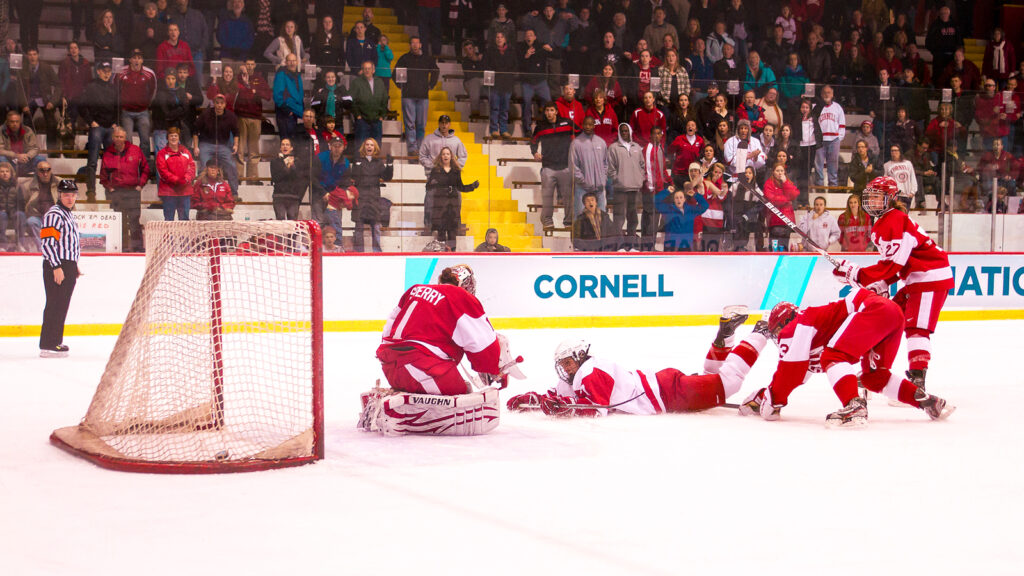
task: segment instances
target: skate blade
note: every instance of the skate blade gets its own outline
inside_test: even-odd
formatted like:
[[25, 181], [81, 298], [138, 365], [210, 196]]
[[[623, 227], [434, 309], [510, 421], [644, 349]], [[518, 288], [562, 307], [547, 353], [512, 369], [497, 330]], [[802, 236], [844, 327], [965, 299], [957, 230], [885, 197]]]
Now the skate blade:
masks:
[[64, 358], [68, 356], [68, 352], [64, 351], [64, 352], [45, 350], [41, 350], [39, 356], [42, 358]]
[[724, 319], [730, 319], [739, 316], [749, 316], [749, 310], [747, 305], [730, 305], [723, 308], [722, 317]]
[[956, 410], [956, 406], [947, 403], [937, 418], [933, 419], [936, 421], [941, 421], [946, 419]]
[[858, 429], [866, 427], [868, 423], [867, 418], [862, 418], [858, 417], [843, 421], [844, 420], [826, 420], [825, 427], [829, 429]]

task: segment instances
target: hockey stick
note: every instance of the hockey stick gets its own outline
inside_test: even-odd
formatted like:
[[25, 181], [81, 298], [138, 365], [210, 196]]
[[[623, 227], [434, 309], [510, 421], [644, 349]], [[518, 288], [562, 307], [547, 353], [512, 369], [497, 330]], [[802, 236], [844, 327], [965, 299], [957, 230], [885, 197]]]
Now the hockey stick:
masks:
[[781, 220], [792, 230], [802, 237], [806, 243], [837, 269], [842, 264], [823, 248], [815, 242], [790, 219], [760, 192], [755, 189], [751, 189], [752, 194], [777, 217]]
[[[458, 367], [464, 378], [476, 389], [481, 389], [489, 386], [494, 382], [483, 382], [483, 378], [480, 377], [479, 373], [474, 373], [460, 362]], [[499, 367], [499, 375], [505, 375], [513, 368], [524, 361], [523, 356], [518, 356], [507, 363]], [[498, 387], [503, 390], [507, 386], [507, 382], [505, 385]]]
[[[642, 392], [630, 399], [615, 404], [609, 405], [579, 404], [556, 403], [559, 408], [569, 408], [574, 409], [578, 408], [583, 409], [611, 409], [633, 401], [646, 393]], [[733, 409], [738, 409], [741, 405], [732, 403], [722, 403], [715, 407], [723, 407]]]

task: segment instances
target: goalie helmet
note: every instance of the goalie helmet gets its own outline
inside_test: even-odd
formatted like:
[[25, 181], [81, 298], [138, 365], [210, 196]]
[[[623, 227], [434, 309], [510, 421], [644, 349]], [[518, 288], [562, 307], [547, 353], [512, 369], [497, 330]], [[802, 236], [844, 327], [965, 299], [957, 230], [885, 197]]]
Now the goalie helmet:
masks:
[[476, 287], [474, 272], [470, 266], [466, 264], [459, 264], [448, 268], [455, 276], [457, 280], [457, 285], [465, 290], [469, 293], [475, 295]]
[[897, 182], [893, 178], [886, 176], [874, 178], [866, 187], [861, 195], [863, 210], [876, 219], [891, 209], [892, 202], [899, 197], [900, 192]]
[[768, 316], [768, 325], [769, 333], [772, 339], [777, 341], [778, 336], [787, 325], [794, 320], [799, 312], [798, 307], [791, 302], [782, 301], [775, 305]]
[[563, 364], [565, 360], [574, 360], [578, 366], [583, 364], [590, 357], [589, 352], [590, 344], [582, 339], [568, 339], [561, 342], [557, 347], [554, 354], [554, 360], [556, 371], [560, 379], [571, 384], [573, 374], [570, 374]]

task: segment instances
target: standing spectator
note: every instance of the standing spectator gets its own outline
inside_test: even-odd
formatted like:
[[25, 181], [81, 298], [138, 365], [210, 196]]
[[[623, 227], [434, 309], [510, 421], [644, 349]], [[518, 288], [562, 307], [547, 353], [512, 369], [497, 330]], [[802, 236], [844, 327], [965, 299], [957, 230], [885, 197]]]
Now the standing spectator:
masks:
[[111, 209], [122, 213], [122, 245], [127, 252], [143, 252], [142, 226], [140, 221], [141, 211], [141, 189], [148, 182], [150, 174], [149, 165], [140, 148], [129, 142], [126, 130], [116, 125], [111, 132], [112, 145], [107, 147], [104, 153], [100, 169], [100, 182], [106, 190], [106, 197], [110, 202]]
[[556, 190], [564, 208], [563, 225], [567, 227], [571, 226], [573, 201], [572, 176], [569, 165], [569, 149], [574, 135], [577, 131], [570, 120], [559, 116], [555, 103], [549, 102], [543, 106], [544, 117], [537, 122], [530, 145], [534, 158], [542, 163], [541, 173], [542, 199], [541, 224], [546, 231], [554, 228], [553, 219], [554, 205]]
[[665, 232], [664, 249], [667, 252], [679, 251], [684, 252], [693, 250], [695, 243], [695, 235], [694, 231], [696, 219], [708, 210], [707, 200], [701, 194], [696, 194], [691, 183], [686, 181], [682, 187], [668, 186], [657, 194], [654, 199], [655, 207], [663, 216]]
[[963, 47], [959, 47], [954, 51], [952, 61], [943, 69], [933, 68], [938, 78], [936, 88], [943, 88], [952, 87], [953, 78], [958, 76], [961, 80], [963, 89], [970, 92], [976, 91], [981, 88], [981, 72], [975, 64], [966, 58]]
[[926, 208], [925, 195], [929, 193], [936, 195], [939, 187], [938, 167], [933, 154], [929, 149], [930, 145], [926, 138], [921, 138], [916, 144], [910, 158], [918, 180], [916, 202], [919, 209], [919, 214], [926, 214]]
[[975, 119], [978, 123], [983, 149], [990, 149], [994, 139], [999, 139], [1006, 146], [1009, 133], [1010, 122], [1016, 119], [1014, 115], [1007, 114], [1002, 94], [996, 92], [996, 81], [992, 79], [985, 79], [984, 92], [975, 98]]
[[756, 95], [762, 95], [770, 88], [776, 87], [776, 76], [770, 67], [762, 65], [760, 55], [756, 50], [751, 50], [747, 56], [747, 64], [743, 79], [743, 90], [752, 90], [756, 92]]
[[868, 147], [867, 142], [862, 140], [857, 143], [849, 164], [849, 176], [855, 192], [862, 192], [868, 183], [880, 174], [881, 170], [877, 168], [878, 161], [877, 157], [871, 153]]
[[[628, 96], [634, 102], [642, 101], [643, 94], [647, 91], [651, 91], [653, 86], [652, 80], [657, 73], [657, 67], [660, 66], [660, 62], [654, 62], [651, 51], [645, 48], [638, 51], [639, 56], [634, 68], [626, 76], [624, 82]], [[640, 44], [646, 43], [641, 39]]]
[[546, 62], [549, 53], [544, 50], [538, 41], [536, 33], [531, 27], [525, 31], [524, 42], [519, 45], [517, 52], [519, 58], [520, 84], [523, 99], [522, 112], [522, 124], [524, 136], [532, 135], [533, 105], [533, 98], [538, 97], [542, 103], [551, 101], [551, 93], [545, 76], [547, 67]]
[[22, 124], [22, 113], [17, 110], [11, 110], [7, 113], [5, 126], [0, 131], [0, 165], [7, 164], [12, 165], [12, 172], [15, 177], [27, 177], [44, 158], [39, 153], [39, 148], [35, 132], [31, 128]]
[[[25, 201], [18, 188], [18, 184], [11, 165], [5, 163], [0, 165], [0, 246], [8, 252], [16, 252], [20, 249], [21, 239], [25, 235], [26, 222]], [[15, 233], [14, 244], [8, 247], [7, 236], [8, 227], [12, 222]]]
[[759, 136], [766, 126], [767, 122], [764, 109], [757, 103], [755, 92], [752, 90], [746, 90], [743, 95], [743, 99], [736, 111], [736, 116], [738, 120], [747, 120], [750, 125], [752, 135]]
[[96, 30], [92, 33], [93, 38], [94, 56], [97, 61], [102, 61], [122, 57], [126, 49], [126, 37], [127, 31], [119, 31], [115, 22], [114, 13], [109, 9], [103, 11], [96, 25]]
[[714, 64], [723, 58], [724, 52], [724, 47], [727, 45], [732, 46], [735, 51], [735, 41], [726, 31], [726, 22], [720, 19], [715, 21], [713, 31], [709, 34], [705, 40], [707, 58]]
[[21, 43], [26, 49], [37, 48], [39, 43], [39, 25], [43, 7], [42, 3], [37, 0], [14, 0], [18, 15], [19, 25], [19, 38]]
[[945, 152], [947, 147], [956, 147], [962, 138], [966, 138], [967, 130], [962, 124], [952, 117], [953, 109], [952, 103], [941, 102], [939, 106], [938, 115], [930, 121], [925, 131], [925, 135], [929, 142], [931, 151], [942, 158], [941, 163], [945, 163]]
[[955, 23], [950, 20], [950, 8], [946, 6], [941, 6], [938, 12], [938, 18], [929, 27], [926, 38], [926, 46], [933, 58], [933, 70], [937, 72], [943, 71], [953, 58], [954, 51], [963, 44], [959, 31]]
[[413, 36], [410, 40], [410, 51], [397, 59], [395, 70], [404, 67], [407, 71], [407, 81], [400, 86], [402, 94], [401, 103], [407, 149], [411, 154], [418, 150], [424, 136], [428, 110], [429, 93], [435, 86], [439, 78], [439, 71], [435, 58], [423, 53], [420, 38]]
[[357, 252], [364, 252], [364, 226], [369, 226], [371, 234], [372, 248], [373, 252], [381, 252], [380, 235], [383, 205], [381, 201], [381, 182], [391, 181], [394, 173], [393, 161], [390, 155], [382, 160], [380, 146], [374, 138], [367, 138], [361, 145], [356, 159], [353, 163], [349, 175], [359, 194], [359, 211], [352, 215], [355, 226], [353, 249]]
[[701, 235], [701, 242], [694, 244], [693, 248], [708, 251], [717, 251], [721, 248], [725, 241], [726, 206], [731, 206], [732, 202], [728, 195], [730, 191], [723, 177], [726, 167], [716, 161], [707, 172], [702, 168], [694, 170], [695, 166], [691, 164], [690, 171], [690, 183], [697, 197], [701, 197], [707, 202], [707, 206], [700, 216], [695, 231], [699, 231]]
[[931, 86], [932, 75], [927, 64], [921, 57], [917, 45], [912, 43], [908, 43], [905, 56], [902, 60], [904, 70], [909, 68], [914, 70], [915, 76], [924, 86]]
[[[453, 153], [453, 160], [459, 169], [463, 168], [468, 157], [468, 152], [462, 142], [451, 128], [451, 118], [447, 115], [441, 115], [438, 122], [438, 129], [425, 137], [418, 151], [419, 162], [428, 177], [433, 169], [435, 160], [443, 148], [448, 148]], [[430, 229], [432, 224], [433, 196], [429, 194], [424, 197], [424, 227]]]
[[909, 117], [905, 106], [901, 106], [897, 108], [897, 117], [890, 135], [889, 140], [892, 144], [899, 145], [901, 149], [910, 151], [923, 134], [923, 127]]
[[808, 35], [805, 52], [802, 56], [802, 60], [808, 77], [812, 82], [821, 83], [831, 76], [831, 56], [822, 39], [818, 33], [813, 33]]
[[23, 250], [27, 252], [36, 251], [41, 251], [41, 233], [43, 217], [50, 208], [54, 206], [57, 189], [57, 180], [54, 176], [51, 165], [48, 161], [42, 161], [36, 166], [36, 174], [24, 180], [18, 186], [18, 194], [24, 202], [25, 219], [29, 233], [29, 239], [18, 239], [23, 241]]
[[376, 53], [377, 55], [375, 76], [382, 78], [389, 87], [391, 82], [393, 81], [391, 64], [394, 58], [394, 54], [389, 44], [389, 38], [385, 35], [381, 35], [376, 46]]
[[244, 0], [228, 0], [226, 9], [219, 14], [217, 29], [217, 39], [220, 46], [220, 55], [221, 59], [243, 60], [249, 56], [254, 44], [255, 36], [255, 29], [252, 22], [244, 11]]
[[331, 68], [340, 68], [343, 64], [343, 47], [344, 39], [343, 34], [336, 27], [334, 19], [331, 15], [324, 15], [320, 21], [316, 32], [313, 36], [310, 46], [310, 62], [316, 65]]
[[[607, 65], [612, 65], [612, 72], [607, 76], [614, 76], [623, 73], [626, 64], [628, 60], [620, 46], [616, 44], [616, 40], [615, 36], [612, 32], [608, 31], [603, 34], [601, 45], [592, 53], [589, 71], [603, 75], [603, 67]], [[588, 95], [591, 90], [587, 90]]]
[[190, 72], [202, 77], [207, 46], [209, 46], [210, 33], [206, 19], [201, 12], [189, 7], [189, 0], [175, 0], [175, 8], [168, 12], [168, 29], [172, 23], [178, 26], [181, 40], [190, 47], [190, 51], [193, 59], [194, 65]]
[[604, 139], [595, 133], [596, 121], [594, 117], [587, 115], [583, 121], [583, 133], [573, 140], [570, 146], [570, 160], [572, 165], [574, 184], [574, 201], [572, 214], [578, 217], [583, 211], [583, 196], [587, 193], [593, 193], [601, 210], [606, 210], [607, 152], [608, 147]]
[[93, 13], [94, 4], [85, 2], [87, 3], [71, 3], [71, 10], [72, 40], [78, 41], [83, 32], [86, 40], [92, 40], [92, 30], [91, 26], [94, 21]]
[[[835, 217], [826, 210], [826, 200], [822, 195], [814, 198], [812, 211], [804, 215], [798, 226], [817, 246], [827, 250], [832, 243], [838, 241], [841, 235], [841, 231]], [[813, 252], [817, 250], [802, 237], [801, 245], [803, 252]]]
[[[66, 106], [65, 121], [75, 124], [80, 116], [79, 108], [81, 96], [85, 88], [93, 78], [92, 64], [81, 55], [79, 46], [77, 42], [73, 41], [68, 44], [67, 55], [60, 65], [58, 72], [62, 95], [62, 104]], [[73, 148], [73, 141], [69, 143], [69, 148]]]
[[350, 82], [350, 94], [352, 98], [352, 113], [355, 118], [355, 144], [360, 147], [367, 138], [372, 138], [378, 143], [382, 137], [382, 120], [388, 109], [388, 87], [384, 80], [374, 75], [375, 68], [372, 62], [367, 61], [362, 63], [362, 67], [359, 75]]
[[996, 187], [1013, 191], [1016, 186], [1016, 182], [1019, 176], [1019, 168], [1018, 161], [1005, 149], [1001, 141], [997, 139], [992, 141], [992, 149], [983, 153], [976, 168], [976, 172], [980, 178], [980, 184], [988, 197], [989, 207], [991, 207], [991, 199], [993, 191], [993, 179], [998, 180]]
[[[368, 7], [363, 9], [361, 22], [365, 29], [366, 37], [370, 43], [376, 46], [383, 35], [380, 29], [373, 24], [374, 16], [372, 8]], [[350, 37], [355, 36], [355, 25], [350, 32]]]
[[442, 42], [441, 31], [441, 0], [416, 0], [416, 4], [418, 8], [418, 16], [417, 21], [419, 25], [420, 33], [424, 46], [425, 52], [436, 57], [440, 55]]
[[822, 102], [815, 111], [816, 121], [820, 129], [822, 140], [822, 145], [817, 151], [815, 157], [815, 165], [818, 185], [839, 185], [838, 176], [839, 153], [841, 144], [846, 134], [846, 122], [844, 109], [833, 98], [833, 87], [826, 85], [822, 88], [821, 95]]
[[66, 357], [70, 348], [63, 344], [64, 325], [71, 298], [80, 272], [77, 263], [80, 256], [80, 239], [75, 218], [71, 213], [77, 200], [77, 186], [71, 180], [63, 180], [58, 186], [59, 202], [45, 213], [41, 233], [43, 259], [43, 279], [46, 298], [39, 344], [41, 357]]
[[867, 144], [868, 150], [871, 155], [877, 157], [880, 155], [881, 151], [877, 137], [874, 135], [873, 124], [870, 120], [865, 120], [861, 123], [859, 131], [856, 132], [853, 139], [853, 145], [855, 149], [857, 143], [863, 141]]
[[167, 26], [167, 40], [160, 44], [157, 48], [157, 57], [156, 72], [161, 78], [166, 70], [171, 69], [176, 70], [177, 63], [186, 63], [190, 65], [190, 73], [194, 73], [193, 55], [189, 44], [180, 38], [180, 30], [177, 24], [172, 23]]
[[872, 246], [870, 235], [872, 220], [870, 216], [861, 209], [861, 201], [860, 194], [855, 193], [849, 195], [845, 211], [839, 217], [837, 223], [840, 229], [840, 249], [844, 252], [864, 252], [869, 250]]
[[113, 14], [116, 28], [122, 35], [124, 42], [124, 47], [121, 52], [116, 55], [123, 56], [123, 49], [128, 49], [128, 41], [130, 37], [130, 32], [133, 22], [134, 7], [129, 0], [108, 0], [107, 7]]
[[213, 106], [205, 109], [196, 120], [195, 129], [192, 135], [192, 143], [193, 153], [200, 158], [200, 162], [205, 166], [212, 160], [219, 164], [231, 186], [232, 192], [237, 198], [239, 181], [234, 161], [234, 156], [237, 152], [238, 144], [238, 125], [237, 118], [234, 113], [226, 109], [226, 100], [223, 94], [219, 94], [214, 98]]
[[31, 124], [38, 110], [43, 117], [48, 148], [58, 146], [57, 131], [57, 113], [63, 97], [60, 82], [56, 72], [49, 64], [40, 61], [38, 50], [30, 47], [26, 52], [26, 63], [18, 75], [23, 97], [22, 111]]
[[95, 186], [96, 172], [101, 148], [105, 148], [110, 145], [112, 130], [118, 119], [118, 89], [112, 80], [113, 76], [110, 63], [105, 61], [96, 64], [96, 77], [85, 88], [80, 100], [80, 112], [83, 120], [89, 127], [87, 146], [88, 153], [87, 166], [87, 186], [86, 199], [91, 202], [95, 200]]
[[152, 123], [149, 109], [157, 91], [157, 81], [156, 76], [152, 70], [143, 66], [143, 56], [141, 50], [134, 50], [129, 60], [129, 66], [117, 75], [117, 81], [121, 106], [120, 125], [129, 136], [137, 129], [139, 135], [141, 151], [144, 158], [148, 159], [151, 155], [151, 146], [150, 142], [152, 127]]
[[788, 103], [798, 101], [804, 94], [805, 86], [809, 81], [806, 71], [799, 61], [799, 55], [795, 52], [791, 52], [787, 57], [786, 65], [782, 71], [778, 81], [778, 90], [783, 101]]
[[737, 180], [730, 191], [735, 205], [733, 210], [734, 220], [733, 250], [738, 251], [745, 251], [749, 242], [750, 234], [754, 233], [754, 251], [764, 251], [764, 235], [762, 205], [758, 197], [764, 195], [758, 184], [758, 180], [753, 167], [748, 167]]
[[298, 120], [303, 113], [304, 105], [303, 81], [298, 66], [298, 59], [295, 54], [291, 54], [285, 58], [285, 66], [277, 71], [274, 78], [273, 93], [277, 126], [281, 138], [293, 138], [296, 132]]
[[338, 77], [335, 71], [327, 70], [323, 76], [323, 85], [317, 89], [311, 99], [310, 107], [314, 110], [318, 122], [322, 122], [325, 117], [329, 116], [336, 119], [342, 115], [346, 99], [350, 100], [346, 90], [338, 84]]
[[633, 140], [632, 128], [623, 122], [619, 127], [619, 139], [608, 148], [608, 176], [612, 183], [613, 192], [612, 211], [615, 228], [621, 236], [625, 224], [627, 240], [623, 246], [631, 246], [636, 233], [638, 222], [637, 213], [638, 195], [646, 180], [646, 170], [642, 146]]
[[[279, 36], [268, 45], [263, 54], [265, 58], [279, 69], [286, 64], [286, 60], [288, 56], [293, 55], [297, 57], [299, 63], [305, 63], [309, 61], [309, 56], [304, 49], [302, 37], [297, 34], [297, 27], [295, 21], [289, 20], [283, 24]], [[373, 61], [377, 60], [374, 56]]]
[[549, 92], [553, 93], [559, 89], [559, 79], [562, 73], [562, 58], [564, 45], [569, 33], [568, 19], [573, 17], [571, 12], [556, 13], [555, 7], [548, 3], [539, 13], [535, 10], [524, 14], [520, 21], [523, 30], [531, 30], [535, 31], [537, 47], [546, 54], [544, 72], [547, 76]]
[[196, 177], [196, 164], [188, 150], [185, 146], [180, 145], [181, 130], [173, 126], [167, 130], [167, 146], [157, 153], [157, 169], [160, 176], [158, 190], [158, 195], [162, 201], [165, 220], [173, 221], [177, 212], [178, 220], [189, 220], [190, 203], [193, 192], [193, 183]]
[[577, 132], [581, 128], [584, 115], [584, 111], [582, 103], [575, 99], [576, 91], [574, 87], [567, 82], [561, 88], [561, 96], [555, 102], [559, 117], [568, 118], [572, 123], [574, 128]]
[[679, 136], [686, 132], [686, 124], [690, 121], [696, 119], [696, 110], [694, 106], [691, 106], [688, 94], [680, 94], [676, 100], [668, 107], [666, 121], [667, 125], [666, 142], [671, 143]]
[[672, 182], [670, 171], [665, 156], [664, 133], [659, 127], [653, 127], [651, 133], [651, 140], [644, 148], [643, 152], [645, 171], [645, 182], [641, 194], [641, 251], [653, 251], [658, 230], [660, 228], [659, 215], [654, 206], [654, 197], [657, 192], [663, 189]]
[[485, 241], [477, 246], [473, 252], [490, 253], [512, 252], [509, 247], [499, 244], [499, 240], [498, 231], [494, 228], [489, 228], [485, 234]]
[[166, 24], [160, 19], [157, 5], [153, 2], [147, 2], [143, 13], [134, 16], [131, 38], [128, 48], [133, 50], [138, 49], [142, 51], [145, 60], [157, 61], [157, 48], [167, 36]]
[[235, 201], [228, 183], [224, 180], [218, 164], [212, 162], [205, 167], [202, 175], [197, 178], [192, 188], [191, 203], [197, 212], [196, 217], [197, 221], [223, 221], [232, 220]]
[[215, 78], [209, 85], [206, 92], [206, 97], [211, 101], [219, 94], [224, 95], [226, 101], [227, 109], [233, 111], [238, 89], [238, 84], [235, 75], [235, 67], [229, 64], [224, 64], [222, 68], [222, 74], [219, 78]]
[[688, 175], [690, 165], [699, 161], [700, 155], [705, 143], [704, 138], [697, 133], [697, 124], [695, 120], [691, 119], [686, 122], [686, 128], [684, 133], [678, 136], [670, 143], [668, 151], [669, 156], [672, 160], [674, 179], [685, 179]]
[[[634, 135], [636, 143], [642, 146], [646, 145], [650, 140], [650, 136], [652, 128], [657, 127], [664, 133], [667, 127], [666, 119], [664, 113], [656, 107], [654, 94], [650, 91], [645, 91], [642, 97], [642, 106], [633, 112], [630, 123], [632, 134]], [[621, 127], [620, 129], [620, 140], [621, 138]]]
[[[247, 13], [250, 19], [254, 23], [255, 29], [255, 37], [251, 54], [262, 54], [264, 50], [270, 43], [273, 39], [275, 32], [272, 14], [271, 0], [251, 0], [247, 7]], [[320, 7], [324, 3], [318, 2], [316, 7]]]
[[238, 137], [237, 172], [240, 177], [244, 176], [250, 184], [259, 184], [258, 180], [251, 180], [259, 177], [258, 165], [260, 157], [260, 143], [263, 101], [273, 99], [272, 91], [262, 75], [254, 73], [255, 61], [250, 58], [238, 70], [238, 88], [234, 103], [234, 110], [238, 123]]
[[[463, 41], [459, 60], [464, 73], [463, 88], [466, 92], [469, 100], [471, 117], [481, 114], [481, 90], [485, 65], [485, 58], [483, 53], [471, 38]], [[387, 70], [390, 74], [390, 64]]]
[[470, 192], [479, 187], [479, 181], [463, 183], [459, 165], [455, 162], [452, 150], [444, 146], [434, 161], [433, 167], [427, 177], [426, 189], [428, 195], [433, 197], [430, 229], [435, 232], [437, 240], [446, 244], [451, 251], [456, 250], [456, 240], [461, 230], [461, 193]]
[[598, 89], [593, 92], [592, 103], [588, 108], [586, 112], [586, 116], [594, 118], [595, 122], [595, 134], [604, 140], [607, 146], [617, 139], [617, 128], [619, 123], [617, 115], [610, 105], [607, 105], [605, 93], [603, 89]]
[[345, 57], [350, 73], [354, 74], [358, 74], [362, 67], [363, 63], [368, 61], [375, 64], [377, 61], [376, 45], [367, 37], [365, 25], [361, 22], [357, 22], [354, 26], [352, 32], [346, 41], [345, 50]]
[[327, 150], [320, 153], [317, 160], [320, 166], [320, 174], [319, 178], [320, 188], [316, 193], [322, 192], [321, 204], [325, 204], [324, 217], [338, 232], [337, 243], [340, 247], [342, 243], [342, 210], [347, 208], [351, 211], [358, 201], [358, 195], [349, 191], [347, 173], [349, 169], [349, 161], [344, 157], [345, 139], [336, 136], [330, 139]]
[[736, 134], [726, 141], [723, 152], [723, 158], [728, 167], [728, 180], [733, 183], [737, 176], [743, 173], [748, 166], [753, 167], [758, 174], [764, 170], [766, 153], [758, 139], [752, 137], [751, 125], [750, 120], [742, 119], [737, 122]]
[[897, 96], [898, 101], [907, 111], [908, 116], [922, 128], [930, 115], [929, 91], [915, 76], [913, 68], [907, 68], [902, 71], [902, 80], [899, 85]]
[[202, 88], [198, 78], [194, 75], [190, 75], [190, 64], [180, 63], [177, 66], [177, 79], [176, 86], [185, 88], [186, 93], [185, 95], [187, 100], [186, 113], [182, 129], [183, 142], [190, 142], [195, 120], [198, 114], [198, 110], [202, 106], [204, 99]]
[[985, 77], [996, 80], [1000, 89], [1005, 88], [1007, 79], [1016, 71], [1017, 63], [1013, 45], [1005, 40], [1003, 29], [996, 27], [992, 33], [992, 39], [986, 46], [983, 62], [982, 70]]
[[275, 218], [279, 220], [294, 220], [298, 218], [299, 205], [309, 186], [311, 176], [310, 165], [302, 160], [303, 155], [295, 156], [291, 138], [281, 138], [278, 155], [270, 161], [271, 179], [274, 188], [272, 195]]
[[658, 8], [654, 9], [652, 19], [648, 25], [643, 29], [643, 38], [647, 41], [648, 47], [651, 51], [656, 53], [661, 51], [663, 44], [664, 36], [671, 35], [677, 46], [679, 36], [676, 27], [671, 23], [666, 21], [666, 14], [664, 8], [659, 6]]
[[719, 82], [721, 86], [727, 86], [730, 81], [741, 81], [744, 76], [744, 69], [740, 67], [738, 59], [735, 56], [735, 50], [732, 44], [723, 44], [722, 56], [713, 64], [714, 75], [714, 79]]
[[664, 64], [658, 69], [661, 84], [659, 92], [661, 101], [674, 104], [683, 96], [689, 97], [691, 89], [689, 75], [680, 62], [678, 53], [674, 48], [666, 51]]
[[154, 145], [157, 155], [168, 143], [168, 130], [173, 127], [179, 130], [179, 142], [182, 129], [185, 121], [187, 102], [184, 88], [176, 86], [177, 77], [175, 68], [168, 68], [165, 72], [164, 80], [154, 99], [152, 107], [153, 129], [153, 137]]
[[787, 58], [794, 48], [794, 42], [785, 40], [785, 27], [777, 23], [772, 29], [772, 36], [762, 44], [760, 51], [763, 62], [774, 71], [777, 77], [781, 76], [783, 68], [785, 67]]
[[[785, 165], [775, 164], [771, 175], [766, 181], [764, 188], [765, 198], [770, 202], [792, 222], [795, 218], [792, 202], [799, 196], [800, 192], [792, 181], [787, 177]], [[769, 235], [772, 251], [788, 251], [790, 228], [777, 216], [766, 209], [765, 210], [768, 219]]]
[[591, 12], [589, 8], [583, 6], [579, 12], [579, 16], [572, 20], [572, 28], [566, 48], [566, 70], [573, 72], [589, 72], [592, 59], [592, 53], [600, 43], [600, 31], [598, 27], [591, 19]]
[[498, 3], [495, 10], [495, 16], [490, 22], [485, 37], [489, 47], [496, 45], [496, 36], [499, 32], [505, 35], [506, 40], [510, 38], [514, 39], [516, 36], [516, 25], [513, 19], [508, 17], [508, 10], [505, 3]]
[[[488, 98], [490, 111], [488, 129], [492, 138], [510, 138], [512, 134], [508, 126], [508, 120], [510, 103], [513, 87], [516, 83], [516, 75], [514, 71], [518, 69], [519, 61], [515, 48], [511, 46], [503, 32], [497, 30], [487, 50], [484, 68], [495, 72], [494, 86], [490, 88]], [[528, 130], [529, 126], [524, 123], [522, 131]], [[524, 104], [523, 108], [524, 112], [530, 107]]]
[[[918, 187], [918, 183], [913, 164], [910, 160], [904, 158], [902, 150], [898, 144], [894, 144], [890, 146], [890, 160], [883, 165], [884, 176], [892, 177], [896, 181], [899, 191], [899, 196], [906, 198], [913, 198], [917, 197]], [[923, 206], [919, 201], [918, 207]], [[909, 204], [906, 208], [910, 209]]]
[[621, 231], [617, 231], [613, 222], [605, 210], [599, 208], [596, 194], [592, 192], [585, 192], [582, 198], [583, 209], [574, 221], [572, 238], [574, 251], [608, 251], [616, 249], [621, 237]]

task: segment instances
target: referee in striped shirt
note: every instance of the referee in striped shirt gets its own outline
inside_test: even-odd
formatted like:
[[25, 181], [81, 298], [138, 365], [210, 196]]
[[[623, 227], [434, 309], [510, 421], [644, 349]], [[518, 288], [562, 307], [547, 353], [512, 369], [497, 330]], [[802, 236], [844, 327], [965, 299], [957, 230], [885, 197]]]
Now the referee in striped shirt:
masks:
[[77, 200], [78, 188], [72, 180], [63, 179], [58, 186], [59, 201], [45, 213], [40, 234], [43, 257], [43, 276], [46, 299], [39, 345], [41, 357], [66, 357], [70, 348], [62, 343], [66, 316], [79, 273], [78, 264], [80, 253], [80, 236], [72, 210]]

